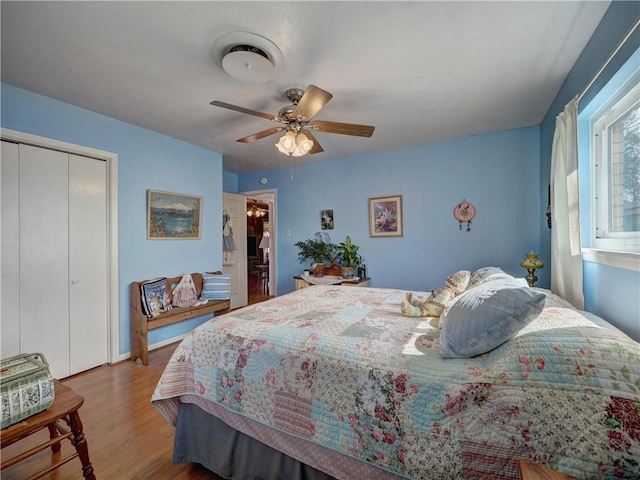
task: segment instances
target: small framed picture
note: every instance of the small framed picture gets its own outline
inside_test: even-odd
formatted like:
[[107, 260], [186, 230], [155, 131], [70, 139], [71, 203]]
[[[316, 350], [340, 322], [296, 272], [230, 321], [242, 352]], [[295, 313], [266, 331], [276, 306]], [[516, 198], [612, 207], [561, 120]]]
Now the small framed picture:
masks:
[[369, 213], [370, 237], [382, 237], [403, 236], [402, 215], [402, 197], [399, 195], [394, 196], [369, 198]]
[[147, 215], [147, 239], [201, 239], [200, 225], [201, 217], [202, 198], [198, 196], [186, 195], [176, 193], [148, 190]]
[[321, 213], [321, 229], [324, 230], [330, 230], [334, 229], [334, 215], [333, 210], [322, 210]]

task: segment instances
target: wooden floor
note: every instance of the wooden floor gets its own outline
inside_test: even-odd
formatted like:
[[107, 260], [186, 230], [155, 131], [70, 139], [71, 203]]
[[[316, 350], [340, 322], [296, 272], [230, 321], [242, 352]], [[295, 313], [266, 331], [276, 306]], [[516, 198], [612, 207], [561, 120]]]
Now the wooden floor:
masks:
[[[150, 403], [151, 395], [177, 343], [150, 352], [148, 368], [131, 361], [124, 361], [112, 366], [105, 365], [63, 380], [64, 383], [86, 399], [79, 411], [88, 445], [90, 458], [97, 480], [159, 480], [163, 479], [182, 480], [219, 480], [220, 478], [202, 467], [192, 464], [173, 465], [171, 460], [174, 430]], [[3, 480], [21, 480], [52, 463], [54, 459], [64, 457], [75, 450], [69, 441], [63, 441], [61, 452], [54, 454], [48, 449], [23, 462], [3, 470], [0, 475]], [[52, 480], [83, 479], [79, 459], [74, 459], [42, 478]], [[1, 450], [2, 458], [6, 459], [48, 438], [48, 431], [44, 429], [31, 437]], [[250, 304], [269, 299], [262, 286], [257, 284], [255, 279], [249, 283], [249, 298]]]
[[248, 303], [249, 305], [263, 301], [272, 297], [269, 294], [268, 285], [264, 284], [262, 279], [255, 275], [250, 275], [248, 278]]

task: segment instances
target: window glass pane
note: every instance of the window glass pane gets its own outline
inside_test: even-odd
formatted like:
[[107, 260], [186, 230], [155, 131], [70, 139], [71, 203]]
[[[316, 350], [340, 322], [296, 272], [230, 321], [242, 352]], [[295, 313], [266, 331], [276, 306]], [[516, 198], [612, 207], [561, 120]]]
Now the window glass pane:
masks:
[[640, 102], [636, 102], [627, 112], [610, 125], [608, 129], [609, 150], [609, 231], [617, 233], [640, 231]]

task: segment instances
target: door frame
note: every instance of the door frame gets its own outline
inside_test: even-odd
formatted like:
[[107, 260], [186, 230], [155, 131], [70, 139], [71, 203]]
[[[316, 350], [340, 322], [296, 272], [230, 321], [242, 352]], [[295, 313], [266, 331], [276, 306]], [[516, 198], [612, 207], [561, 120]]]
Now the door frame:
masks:
[[271, 238], [271, 243], [272, 247], [269, 253], [269, 285], [270, 287], [269, 294], [273, 296], [277, 296], [277, 271], [278, 267], [277, 256], [277, 196], [277, 189], [263, 189], [265, 190], [244, 191], [238, 193], [241, 195], [266, 202], [270, 204], [269, 213], [269, 230]]
[[108, 266], [107, 293], [108, 363], [114, 363], [119, 360], [119, 308], [118, 285], [118, 154], [35, 135], [5, 128], [0, 128], [0, 139], [45, 148], [105, 161], [107, 165], [107, 236], [107, 250]]

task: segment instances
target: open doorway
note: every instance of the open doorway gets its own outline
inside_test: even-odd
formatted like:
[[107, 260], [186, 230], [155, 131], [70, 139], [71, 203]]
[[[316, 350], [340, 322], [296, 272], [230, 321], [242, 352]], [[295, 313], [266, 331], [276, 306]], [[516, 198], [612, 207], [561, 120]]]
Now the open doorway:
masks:
[[245, 192], [241, 193], [246, 197], [247, 212], [247, 291], [249, 304], [257, 303], [276, 296], [276, 259], [275, 196], [275, 191], [260, 191], [256, 192]]

